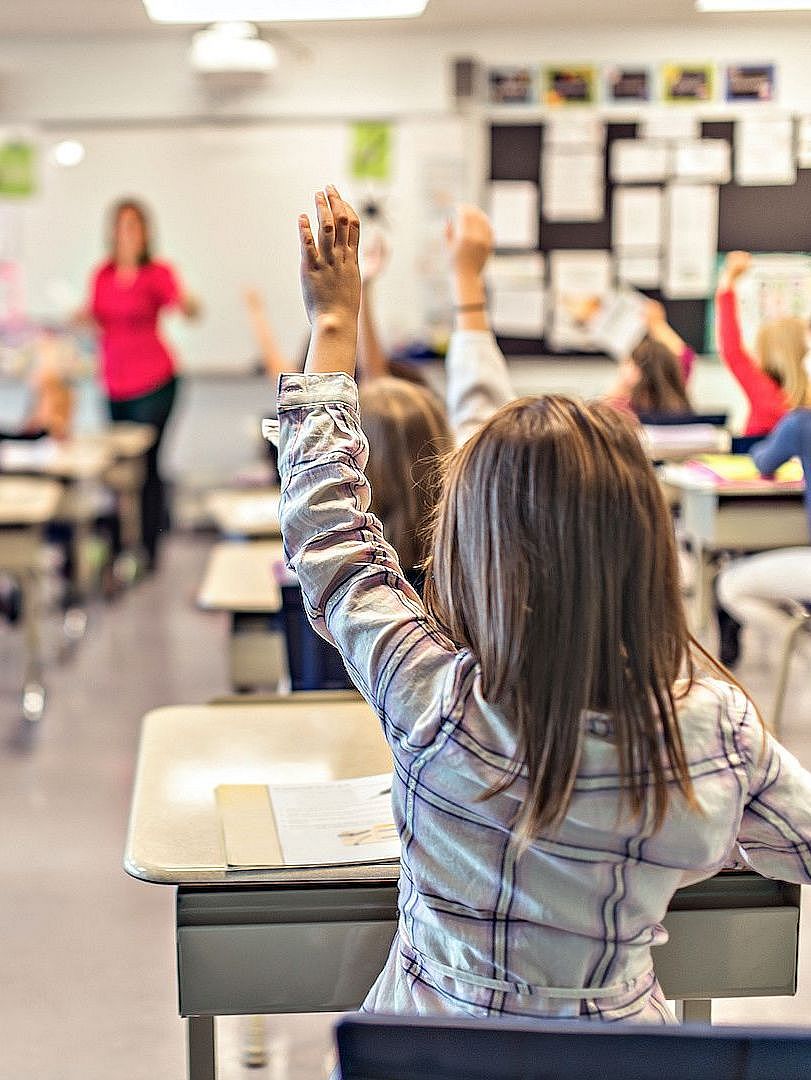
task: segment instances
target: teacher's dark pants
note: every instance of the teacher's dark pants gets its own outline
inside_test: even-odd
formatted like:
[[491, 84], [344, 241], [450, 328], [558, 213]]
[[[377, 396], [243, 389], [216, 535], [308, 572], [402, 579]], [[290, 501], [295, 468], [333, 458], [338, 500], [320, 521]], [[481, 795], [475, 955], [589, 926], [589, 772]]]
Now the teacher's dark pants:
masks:
[[155, 429], [158, 437], [146, 456], [146, 474], [141, 503], [143, 543], [146, 550], [149, 567], [155, 568], [160, 533], [168, 527], [168, 517], [164, 485], [159, 473], [159, 455], [163, 434], [175, 400], [178, 380], [175, 378], [149, 394], [125, 400], [109, 400], [110, 415], [113, 421], [126, 421], [152, 425]]

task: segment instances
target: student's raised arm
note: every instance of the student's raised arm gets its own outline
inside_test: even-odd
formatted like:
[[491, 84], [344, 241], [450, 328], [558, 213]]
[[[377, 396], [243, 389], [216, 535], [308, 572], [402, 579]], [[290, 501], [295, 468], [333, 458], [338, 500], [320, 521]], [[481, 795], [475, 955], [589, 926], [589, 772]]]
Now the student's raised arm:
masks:
[[[735, 747], [743, 760], [748, 777], [749, 789], [737, 840], [739, 852], [744, 860], [751, 868], [764, 876], [790, 882], [811, 883], [811, 773], [802, 767], [795, 757], [767, 732], [757, 717], [750, 701], [743, 699], [739, 720], [736, 724]], [[736, 692], [735, 697], [739, 699], [744, 697]]]
[[645, 319], [649, 334], [672, 352], [679, 360], [683, 381], [686, 385], [689, 380], [695, 361], [696, 355], [694, 350], [685, 342], [668, 321], [664, 305], [659, 301], [648, 299], [645, 308]]
[[280, 520], [287, 563], [298, 575], [307, 614], [316, 630], [337, 646], [358, 688], [377, 711], [395, 751], [411, 752], [430, 743], [440, 729], [443, 695], [459, 669], [473, 666], [468, 654], [459, 654], [439, 633], [403, 575], [396, 554], [384, 537], [379, 520], [369, 512], [370, 488], [364, 472], [369, 450], [360, 425], [357, 390], [354, 378], [360, 287], [358, 264], [359, 218], [331, 187], [327, 196], [317, 195], [318, 232], [317, 243], [306, 215], [299, 219], [302, 289], [312, 332], [304, 374], [281, 376], [278, 397], [280, 440], [279, 467], [282, 485]]
[[491, 328], [487, 311], [484, 269], [493, 247], [492, 228], [486, 215], [476, 207], [462, 204], [457, 210], [454, 220], [447, 225], [445, 235], [450, 265], [451, 293], [454, 305], [454, 328], [446, 361], [446, 392], [449, 421], [458, 441], [465, 442], [499, 407], [516, 398], [506, 364]]
[[281, 350], [270, 322], [262, 296], [257, 289], [251, 287], [244, 290], [244, 298], [253, 334], [259, 347], [267, 376], [275, 383], [282, 372], [295, 370], [296, 366]]
[[388, 253], [383, 238], [378, 237], [365, 252], [362, 268], [362, 282], [358, 338], [357, 361], [359, 381], [367, 381], [387, 376], [389, 372], [389, 362], [379, 336], [375, 308], [375, 297], [376, 283], [385, 265]]

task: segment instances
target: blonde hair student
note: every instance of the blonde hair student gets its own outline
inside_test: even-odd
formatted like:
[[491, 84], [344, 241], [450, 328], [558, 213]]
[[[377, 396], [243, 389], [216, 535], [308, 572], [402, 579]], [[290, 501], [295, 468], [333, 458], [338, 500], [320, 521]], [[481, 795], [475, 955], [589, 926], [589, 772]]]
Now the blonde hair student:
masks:
[[753, 356], [743, 344], [738, 315], [736, 289], [739, 280], [751, 267], [752, 257], [749, 253], [737, 251], [727, 255], [719, 280], [716, 300], [719, 349], [721, 357], [741, 386], [749, 401], [750, 410], [744, 431], [746, 435], [767, 435], [790, 409], [811, 407], [811, 387], [805, 361], [809, 348], [809, 325], [803, 320], [792, 316], [763, 323], [758, 333]]
[[[764, 729], [748, 697], [723, 679], [689, 638], [678, 594], [674, 543], [659, 487], [629, 423], [606, 405], [589, 406], [561, 396], [513, 401], [496, 412], [451, 459], [438, 506], [424, 606], [408, 583], [371, 507], [354, 372], [360, 285], [357, 263], [359, 219], [333, 187], [316, 196], [317, 241], [305, 216], [300, 219], [302, 288], [313, 332], [304, 373], [280, 379], [279, 399], [282, 534], [315, 626], [343, 655], [357, 685], [379, 717], [394, 758], [393, 809], [401, 840], [398, 929], [386, 964], [362, 1008], [385, 1012], [579, 1017], [672, 1022], [653, 970], [651, 948], [666, 939], [660, 924], [675, 889], [714, 874], [735, 855], [764, 873], [792, 881], [811, 882], [811, 777]], [[479, 257], [462, 232], [453, 244], [460, 274], [475, 270]], [[477, 305], [472, 276], [455, 295], [468, 316]]]

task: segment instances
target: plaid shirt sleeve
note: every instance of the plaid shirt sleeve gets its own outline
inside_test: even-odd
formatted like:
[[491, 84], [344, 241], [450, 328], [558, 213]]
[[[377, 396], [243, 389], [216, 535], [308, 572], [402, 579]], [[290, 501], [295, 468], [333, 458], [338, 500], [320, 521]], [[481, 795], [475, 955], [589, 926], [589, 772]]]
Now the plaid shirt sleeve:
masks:
[[749, 790], [738, 835], [738, 850], [745, 863], [763, 876], [790, 882], [807, 883], [811, 880], [811, 775], [761, 724], [750, 701], [734, 691], [736, 703], [735, 739], [748, 776]]
[[370, 511], [370, 488], [364, 472], [369, 447], [361, 429], [356, 384], [347, 375], [335, 374], [281, 376], [278, 397], [281, 490], [280, 518], [286, 561], [298, 576], [308, 617], [316, 630], [338, 648], [355, 684], [381, 718], [389, 742], [411, 751], [421, 750], [432, 742], [456, 701], [456, 687], [475, 664], [469, 653], [456, 651], [429, 618], [418, 597], [404, 577], [395, 552], [385, 539], [380, 521]]

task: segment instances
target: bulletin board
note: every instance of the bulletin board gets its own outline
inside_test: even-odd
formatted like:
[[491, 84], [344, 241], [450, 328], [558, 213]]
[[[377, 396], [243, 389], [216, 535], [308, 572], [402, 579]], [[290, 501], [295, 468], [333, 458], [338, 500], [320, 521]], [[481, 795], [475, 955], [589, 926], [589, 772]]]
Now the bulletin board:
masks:
[[[811, 169], [798, 169], [796, 184], [783, 186], [740, 186], [733, 181], [719, 186], [719, 251], [742, 250], [761, 252], [811, 252]], [[611, 145], [616, 139], [633, 139], [639, 136], [641, 123], [608, 121], [605, 125], [605, 197], [603, 218], [592, 222], [553, 222], [542, 220], [539, 212], [539, 237], [538, 250], [546, 254], [558, 250], [611, 250], [613, 190], [616, 186], [609, 173]], [[490, 127], [490, 181], [515, 180], [531, 181], [538, 184], [543, 206], [542, 163], [544, 148], [544, 123], [493, 123]], [[664, 303], [670, 325], [697, 351], [705, 350], [705, 337], [710, 299], [675, 300], [665, 297], [660, 290], [640, 289], [645, 294]], [[544, 355], [551, 351], [545, 339], [499, 337], [500, 346], [507, 355]], [[700, 124], [700, 137], [723, 139], [733, 146], [735, 124], [731, 121], [711, 121]]]

